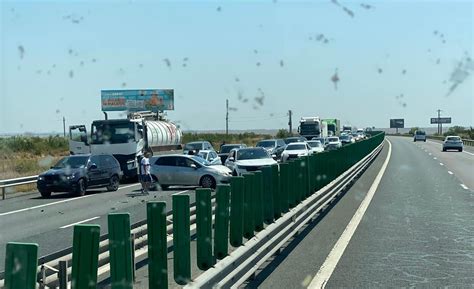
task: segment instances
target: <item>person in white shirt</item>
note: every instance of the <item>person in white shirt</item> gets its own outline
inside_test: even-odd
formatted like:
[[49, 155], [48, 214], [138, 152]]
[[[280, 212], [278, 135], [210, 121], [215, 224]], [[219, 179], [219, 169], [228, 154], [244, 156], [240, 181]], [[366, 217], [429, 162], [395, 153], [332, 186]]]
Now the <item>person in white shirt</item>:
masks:
[[149, 189], [152, 181], [152, 179], [150, 171], [150, 159], [149, 161], [150, 153], [146, 152], [144, 156], [140, 162], [140, 178], [142, 186], [142, 190], [144, 194], [148, 194]]

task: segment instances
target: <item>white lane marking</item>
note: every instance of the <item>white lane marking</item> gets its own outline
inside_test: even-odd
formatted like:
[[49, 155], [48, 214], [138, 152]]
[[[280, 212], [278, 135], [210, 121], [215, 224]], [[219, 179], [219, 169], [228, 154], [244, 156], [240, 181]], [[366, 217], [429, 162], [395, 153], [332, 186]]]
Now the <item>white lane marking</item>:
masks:
[[334, 246], [321, 267], [307, 288], [324, 288], [329, 280], [345, 250], [355, 232], [367, 209], [379, 185], [390, 160], [392, 147], [391, 141], [387, 140], [389, 147], [388, 154], [381, 168], [367, 194], [342, 234]]
[[[26, 208], [8, 212], [2, 213], [0, 213], [0, 216], [4, 216], [22, 212], [28, 211], [32, 210], [49, 206], [67, 202], [74, 201], [90, 197], [95, 195], [84, 195], [86, 196], [76, 197], [59, 201], [45, 204], [40, 205]], [[124, 186], [119, 188], [119, 190], [124, 188], [133, 187], [131, 186], [141, 185], [139, 184], [134, 184], [132, 185]]]
[[467, 190], [469, 189], [466, 185], [462, 184], [459, 185], [464, 189]]
[[453, 172], [449, 171], [448, 170], [448, 174], [453, 175]]
[[466, 152], [468, 151], [463, 150], [464, 153], [474, 156], [474, 153]]
[[75, 225], [83, 223], [94, 220], [99, 218], [101, 217], [98, 216], [91, 218], [81, 221], [67, 225], [60, 227], [60, 229], [64, 229]]
[[430, 157], [432, 154], [433, 153], [429, 153]]
[[177, 195], [188, 192], [190, 190], [186, 190], [179, 192], [172, 195]]
[[445, 164], [442, 163], [438, 163], [442, 166]]
[[434, 160], [437, 160], [437, 157], [433, 157]]
[[118, 190], [127, 188], [139, 185], [142, 185], [140, 183], [136, 183], [136, 184], [129, 185], [120, 187], [119, 188]]

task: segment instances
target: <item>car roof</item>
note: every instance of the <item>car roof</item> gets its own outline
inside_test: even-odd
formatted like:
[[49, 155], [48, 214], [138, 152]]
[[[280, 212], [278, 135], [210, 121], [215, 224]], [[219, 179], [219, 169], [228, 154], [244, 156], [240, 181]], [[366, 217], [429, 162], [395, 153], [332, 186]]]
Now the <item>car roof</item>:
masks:
[[209, 143], [209, 141], [191, 141], [193, 142], [189, 142], [186, 144], [190, 144], [205, 143]]
[[200, 153], [205, 153], [214, 152], [214, 150], [201, 150], [197, 153], [199, 154]]
[[260, 140], [259, 142], [266, 141], [276, 141], [279, 139], [262, 139], [264, 140]]
[[88, 154], [77, 154], [73, 155], [65, 156], [66, 157], [76, 158], [77, 157], [87, 157], [99, 155], [105, 155], [112, 156], [109, 154], [94, 154], [96, 155]]
[[305, 142], [294, 142], [287, 144], [287, 147], [291, 145], [299, 145], [306, 144], [306, 140]]
[[222, 145], [222, 147], [227, 146], [241, 146], [246, 144], [240, 143], [237, 144], [226, 144]]

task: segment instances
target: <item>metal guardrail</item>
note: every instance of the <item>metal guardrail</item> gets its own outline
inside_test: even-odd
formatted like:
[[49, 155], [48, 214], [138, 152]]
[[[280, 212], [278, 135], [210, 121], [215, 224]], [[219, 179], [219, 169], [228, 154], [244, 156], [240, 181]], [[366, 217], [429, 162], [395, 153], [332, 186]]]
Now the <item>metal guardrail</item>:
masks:
[[36, 175], [34, 176], [30, 176], [18, 178], [4, 180], [0, 180], [0, 187], [2, 194], [2, 200], [6, 200], [6, 188], [11, 187], [29, 184], [33, 183], [37, 183], [36, 182], [38, 176]]

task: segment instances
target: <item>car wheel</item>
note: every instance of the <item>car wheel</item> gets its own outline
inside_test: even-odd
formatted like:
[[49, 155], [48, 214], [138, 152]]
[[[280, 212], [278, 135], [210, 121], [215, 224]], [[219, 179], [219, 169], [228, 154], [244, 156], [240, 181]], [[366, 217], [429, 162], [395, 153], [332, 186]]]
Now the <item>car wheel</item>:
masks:
[[414, 142], [416, 142], [416, 139], [414, 139]]
[[109, 185], [107, 187], [107, 191], [117, 191], [119, 187], [119, 179], [117, 175], [113, 175], [110, 179], [109, 181]]
[[86, 184], [84, 180], [85, 179], [79, 179], [77, 183], [76, 194], [76, 195], [80, 196], [84, 196], [86, 191]]
[[40, 193], [43, 198], [47, 198], [50, 197], [52, 192], [47, 190], [39, 190]]
[[238, 176], [237, 172], [235, 170], [232, 172], [232, 176]]
[[444, 152], [446, 152], [446, 149], [444, 148], [441, 150]]
[[461, 148], [460, 147], [459, 152], [462, 152], [464, 150]]
[[213, 177], [209, 176], [210, 175], [206, 175], [202, 177], [200, 181], [200, 186], [204, 188], [213, 188], [213, 190], [216, 186], [216, 182]]
[[426, 142], [426, 139], [423, 141]]

